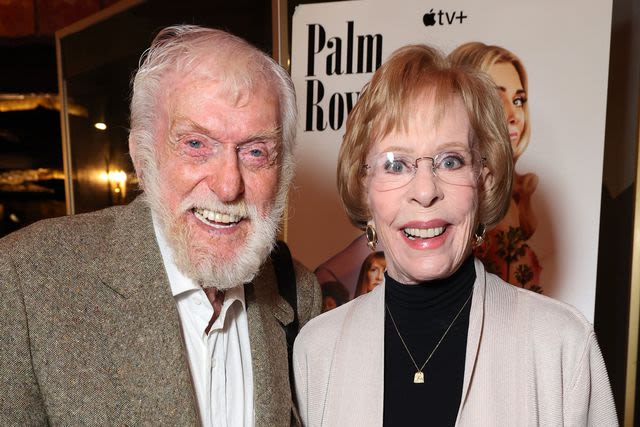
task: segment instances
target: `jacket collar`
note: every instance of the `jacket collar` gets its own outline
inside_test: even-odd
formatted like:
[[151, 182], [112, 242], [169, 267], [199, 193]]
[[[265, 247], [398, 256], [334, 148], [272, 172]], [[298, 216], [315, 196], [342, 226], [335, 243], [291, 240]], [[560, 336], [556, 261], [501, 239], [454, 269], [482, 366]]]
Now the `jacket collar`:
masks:
[[[141, 292], [144, 293], [164, 291], [170, 295], [170, 290], [166, 273], [164, 268], [157, 268], [164, 265], [157, 243], [150, 210], [143, 196], [140, 196], [130, 203], [127, 208], [122, 209], [120, 217], [115, 219], [113, 230], [106, 236], [102, 253], [96, 258], [99, 267], [96, 271], [103, 283], [122, 296], [126, 298]], [[115, 268], [104, 268], [105, 264], [100, 263], [101, 259]], [[158, 283], [166, 284], [165, 289], [159, 289]]]
[[250, 284], [245, 285], [245, 298], [249, 323], [249, 330], [253, 365], [255, 421], [256, 426], [290, 425], [291, 419], [291, 390], [289, 382], [289, 369], [286, 337], [283, 325], [289, 324], [293, 319], [293, 309], [279, 294], [275, 273], [271, 260], [266, 260], [257, 276]]
[[463, 383], [463, 387], [459, 409], [456, 421], [457, 426], [469, 393], [469, 389], [475, 368], [480, 345], [480, 341], [484, 324], [485, 309], [486, 281], [486, 277], [487, 273], [482, 262], [476, 258], [474, 260], [476, 272], [470, 315], [465, 362], [465, 369]]

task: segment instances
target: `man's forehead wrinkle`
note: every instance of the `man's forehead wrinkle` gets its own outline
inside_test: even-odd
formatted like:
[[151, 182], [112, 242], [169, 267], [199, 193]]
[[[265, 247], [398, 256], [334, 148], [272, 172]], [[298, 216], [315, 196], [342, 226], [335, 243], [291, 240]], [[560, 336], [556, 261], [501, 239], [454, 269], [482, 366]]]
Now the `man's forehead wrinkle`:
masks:
[[195, 62], [192, 57], [182, 58], [175, 66], [173, 72], [177, 78], [182, 78], [182, 82], [187, 84], [197, 81], [209, 81], [218, 83], [216, 90], [220, 96], [224, 97], [230, 105], [237, 107], [244, 107], [249, 103], [255, 89], [261, 86], [272, 86], [270, 79], [260, 70], [255, 70], [249, 60], [242, 55], [227, 51], [215, 54], [207, 54], [205, 59], [199, 58], [199, 62]]
[[209, 130], [203, 126], [202, 126], [191, 119], [184, 116], [178, 115], [173, 118], [171, 126], [171, 131], [194, 131], [207, 134], [209, 133]]
[[168, 79], [174, 79], [173, 90], [179, 93], [181, 87], [187, 86], [196, 83], [208, 82], [217, 83], [212, 93], [225, 99], [228, 104], [237, 108], [243, 108], [252, 101], [254, 93], [258, 90], [264, 90], [272, 96], [278, 98], [278, 89], [266, 71], [254, 63], [251, 56], [247, 57], [231, 51], [223, 51], [216, 54], [205, 53], [204, 61], [200, 56], [198, 63], [191, 58], [182, 58], [164, 75]]

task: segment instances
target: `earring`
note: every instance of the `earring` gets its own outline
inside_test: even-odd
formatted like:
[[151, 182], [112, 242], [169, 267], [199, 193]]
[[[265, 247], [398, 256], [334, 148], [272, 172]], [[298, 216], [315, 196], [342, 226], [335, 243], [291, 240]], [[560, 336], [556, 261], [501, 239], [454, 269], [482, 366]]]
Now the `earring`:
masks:
[[486, 231], [486, 227], [484, 223], [479, 223], [475, 233], [474, 234], [474, 247], [477, 247], [481, 245], [484, 241]]
[[365, 234], [367, 241], [367, 245], [371, 250], [371, 251], [375, 252], [378, 241], [378, 239], [376, 231], [372, 223], [368, 222], [365, 230]]

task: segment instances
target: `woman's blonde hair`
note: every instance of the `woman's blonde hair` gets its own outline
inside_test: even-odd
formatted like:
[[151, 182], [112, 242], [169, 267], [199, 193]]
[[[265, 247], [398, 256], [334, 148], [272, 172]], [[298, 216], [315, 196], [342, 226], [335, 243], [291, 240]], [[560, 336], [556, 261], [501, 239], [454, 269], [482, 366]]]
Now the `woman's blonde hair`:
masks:
[[489, 227], [499, 222], [506, 212], [510, 202], [513, 170], [512, 150], [502, 104], [492, 80], [485, 74], [477, 70], [452, 65], [444, 55], [434, 48], [424, 45], [411, 45], [399, 49], [377, 70], [348, 117], [345, 135], [340, 149], [337, 173], [338, 190], [347, 214], [353, 224], [363, 229], [371, 216], [366, 200], [366, 185], [363, 167], [372, 145], [393, 131], [406, 129], [409, 116], [417, 103], [422, 101], [427, 93], [434, 96], [436, 109], [434, 118], [436, 122], [443, 116], [448, 105], [457, 97], [461, 99], [469, 118], [471, 130], [470, 145], [473, 150], [486, 159], [485, 165], [493, 175], [493, 184], [490, 188], [481, 187], [480, 192], [479, 221]]
[[[524, 90], [528, 95], [528, 79], [526, 70], [520, 59], [512, 52], [502, 47], [493, 45], [489, 45], [479, 42], [470, 42], [459, 46], [449, 54], [449, 59], [452, 64], [457, 66], [472, 67], [487, 73], [492, 66], [499, 63], [511, 63], [514, 67], [520, 79]], [[514, 159], [518, 159], [528, 146], [531, 132], [530, 128], [528, 103], [526, 101], [523, 106], [524, 118], [524, 126], [518, 143], [514, 150]]]

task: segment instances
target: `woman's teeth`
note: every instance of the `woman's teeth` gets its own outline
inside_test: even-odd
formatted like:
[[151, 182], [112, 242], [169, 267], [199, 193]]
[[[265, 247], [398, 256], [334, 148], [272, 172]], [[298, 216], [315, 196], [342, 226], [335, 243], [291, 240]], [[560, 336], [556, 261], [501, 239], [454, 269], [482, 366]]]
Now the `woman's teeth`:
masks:
[[205, 223], [209, 225], [212, 223], [220, 224], [229, 225], [239, 222], [243, 217], [239, 215], [230, 214], [211, 211], [205, 209], [199, 208], [194, 208], [193, 211], [195, 216], [200, 220]]
[[417, 228], [406, 228], [403, 230], [405, 234], [409, 239], [414, 240], [417, 238], [432, 238], [441, 235], [445, 231], [445, 227], [444, 226], [440, 227], [430, 228], [425, 229]]

